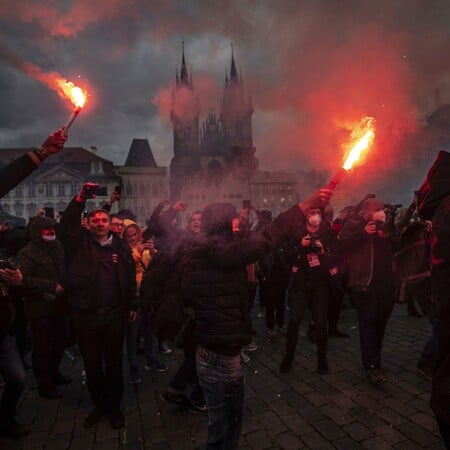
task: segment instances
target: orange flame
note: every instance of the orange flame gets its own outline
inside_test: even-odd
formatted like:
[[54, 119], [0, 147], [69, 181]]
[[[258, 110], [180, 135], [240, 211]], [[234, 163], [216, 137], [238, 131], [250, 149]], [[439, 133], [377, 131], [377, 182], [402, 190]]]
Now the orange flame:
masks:
[[344, 163], [343, 168], [347, 171], [351, 169], [354, 163], [360, 159], [361, 152], [367, 149], [371, 144], [375, 136], [374, 125], [375, 119], [371, 117], [365, 117], [362, 122], [358, 130], [351, 135], [364, 133], [362, 137], [353, 145], [347, 158]]
[[86, 91], [70, 82], [63, 79], [58, 79], [57, 83], [63, 94], [73, 103], [75, 107], [79, 108], [83, 107], [86, 101], [87, 95]]

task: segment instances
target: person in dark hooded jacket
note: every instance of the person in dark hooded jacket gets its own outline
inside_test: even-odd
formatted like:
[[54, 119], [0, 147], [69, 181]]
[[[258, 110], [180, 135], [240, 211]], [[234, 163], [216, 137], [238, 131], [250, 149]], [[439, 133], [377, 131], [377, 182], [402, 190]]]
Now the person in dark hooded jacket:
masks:
[[302, 211], [315, 207], [323, 207], [333, 193], [329, 190], [320, 190], [304, 202], [279, 215], [275, 220], [247, 239], [233, 239], [232, 220], [237, 214], [234, 206], [227, 203], [217, 203], [209, 205], [203, 211], [200, 236], [193, 242], [187, 273], [183, 275], [185, 299], [194, 312], [196, 343], [197, 341], [197, 372], [207, 405], [208, 417], [208, 428], [207, 449], [220, 448], [232, 449], [237, 448], [240, 434], [244, 402], [244, 372], [240, 349], [251, 341], [251, 321], [247, 285], [246, 266], [275, 248], [284, 240], [305, 227], [305, 217]]
[[432, 379], [432, 391], [430, 405], [436, 415], [441, 434], [447, 447], [450, 448], [450, 327], [448, 326], [450, 318], [450, 153], [441, 151], [429, 172], [418, 193], [418, 212], [423, 219], [432, 221], [431, 258], [431, 282], [432, 296], [436, 306], [437, 351]]
[[30, 242], [19, 252], [17, 257], [24, 277], [21, 287], [25, 289], [25, 312], [31, 326], [33, 342], [32, 362], [34, 374], [39, 386], [39, 395], [48, 398], [59, 398], [64, 394], [56, 385], [67, 384], [72, 380], [59, 372], [59, 367], [65, 347], [65, 303], [63, 298], [66, 275], [64, 263], [64, 252], [60, 243], [56, 238], [56, 223], [54, 219], [47, 217], [36, 217], [31, 223], [29, 228]]

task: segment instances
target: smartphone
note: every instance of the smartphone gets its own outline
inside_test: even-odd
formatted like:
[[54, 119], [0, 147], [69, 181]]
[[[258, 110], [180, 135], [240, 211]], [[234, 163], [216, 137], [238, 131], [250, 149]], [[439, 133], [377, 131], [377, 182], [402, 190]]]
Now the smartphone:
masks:
[[44, 207], [45, 216], [47, 217], [54, 218], [54, 208], [50, 207]]
[[122, 190], [122, 186], [121, 185], [119, 186], [115, 186], [114, 191], [116, 193], [120, 195], [121, 195]]
[[85, 191], [88, 195], [105, 196], [107, 196], [107, 187], [105, 186], [86, 186]]

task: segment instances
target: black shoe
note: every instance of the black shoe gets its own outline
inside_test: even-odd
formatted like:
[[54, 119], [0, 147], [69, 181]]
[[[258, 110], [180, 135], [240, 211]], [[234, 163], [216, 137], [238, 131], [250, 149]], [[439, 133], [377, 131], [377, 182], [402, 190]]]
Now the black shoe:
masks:
[[160, 398], [171, 403], [180, 404], [183, 402], [184, 397], [182, 393], [178, 394], [174, 394], [168, 391], [170, 390], [167, 389], [161, 393]]
[[195, 414], [206, 414], [207, 412], [207, 407], [205, 402], [197, 402], [190, 400], [188, 406], [189, 411]]
[[281, 373], [286, 373], [290, 371], [292, 367], [293, 357], [292, 355], [288, 354], [286, 354], [281, 363], [279, 369]]
[[413, 311], [408, 311], [408, 315], [414, 317], [421, 318], [422, 316], [422, 314], [416, 310], [411, 310]]
[[72, 383], [73, 379], [71, 377], [63, 375], [62, 373], [58, 372], [53, 378], [54, 381], [56, 385], [67, 385], [71, 383]]
[[29, 431], [27, 427], [19, 423], [14, 420], [10, 420], [8, 424], [4, 424], [0, 425], [0, 436], [4, 437], [18, 440], [25, 436], [29, 434]]
[[50, 399], [55, 399], [63, 397], [63, 391], [54, 384], [51, 384], [47, 385], [43, 385], [39, 386], [39, 395], [42, 397]]
[[111, 425], [113, 429], [123, 428], [125, 424], [125, 420], [123, 415], [120, 409], [113, 409], [108, 413], [108, 417]]
[[373, 365], [370, 365], [366, 370], [367, 376], [370, 383], [374, 385], [380, 385], [386, 382], [387, 380], [384, 373], [380, 368]]
[[345, 338], [349, 338], [350, 336], [349, 334], [341, 331], [337, 329], [333, 331], [328, 332], [330, 337]]
[[84, 422], [84, 427], [86, 428], [90, 428], [97, 424], [104, 415], [105, 414], [103, 410], [101, 409], [96, 407], [91, 411], [85, 419]]
[[422, 363], [418, 363], [416, 369], [418, 373], [427, 379], [431, 381], [432, 379], [433, 368], [430, 366]]

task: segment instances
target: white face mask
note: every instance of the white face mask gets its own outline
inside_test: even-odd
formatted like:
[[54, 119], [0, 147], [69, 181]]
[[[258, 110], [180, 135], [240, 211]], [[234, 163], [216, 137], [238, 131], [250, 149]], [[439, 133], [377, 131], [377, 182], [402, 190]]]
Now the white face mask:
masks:
[[386, 214], [384, 210], [380, 210], [375, 212], [372, 214], [372, 220], [375, 221], [386, 222]]
[[55, 241], [56, 239], [56, 235], [52, 235], [54, 236], [41, 236], [44, 241], [49, 241], [47, 242]]
[[308, 222], [311, 226], [316, 227], [320, 225], [321, 221], [321, 215], [319, 214], [314, 214], [308, 218]]

